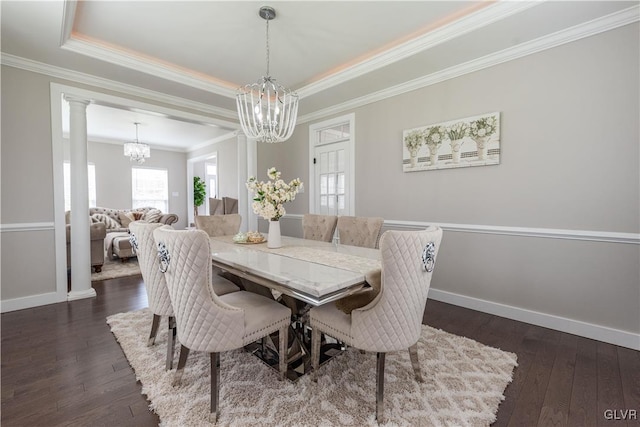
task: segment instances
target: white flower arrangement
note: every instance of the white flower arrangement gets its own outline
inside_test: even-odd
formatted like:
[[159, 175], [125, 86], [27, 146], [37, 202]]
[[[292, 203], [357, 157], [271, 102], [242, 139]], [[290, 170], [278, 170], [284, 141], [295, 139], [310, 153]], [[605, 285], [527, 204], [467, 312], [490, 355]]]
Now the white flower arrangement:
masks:
[[407, 149], [411, 152], [415, 152], [424, 144], [424, 140], [423, 133], [420, 131], [414, 130], [409, 133], [404, 139], [405, 145]]
[[424, 138], [428, 146], [437, 147], [441, 145], [446, 136], [446, 130], [442, 126], [436, 125], [438, 126], [433, 126], [424, 131]]
[[281, 173], [274, 167], [268, 169], [267, 174], [272, 181], [263, 182], [263, 181], [258, 182], [256, 177], [250, 177], [246, 183], [247, 189], [255, 194], [252, 205], [253, 211], [258, 215], [267, 220], [277, 221], [285, 214], [284, 203], [294, 200], [296, 195], [303, 187], [303, 184], [298, 177], [288, 183], [280, 179]]
[[452, 141], [461, 139], [468, 135], [469, 129], [469, 125], [465, 122], [457, 122], [452, 125], [447, 127], [446, 132], [447, 137]]
[[495, 116], [487, 116], [476, 120], [471, 123], [469, 130], [469, 136], [475, 139], [476, 138], [488, 137], [496, 132], [497, 125], [497, 121]]

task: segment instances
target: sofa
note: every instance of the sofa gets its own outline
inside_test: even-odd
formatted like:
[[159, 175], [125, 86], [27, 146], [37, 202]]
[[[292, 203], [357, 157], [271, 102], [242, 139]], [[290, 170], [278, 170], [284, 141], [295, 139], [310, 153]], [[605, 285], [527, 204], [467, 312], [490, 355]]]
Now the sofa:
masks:
[[129, 231], [128, 226], [131, 222], [139, 220], [149, 222], [155, 222], [170, 225], [178, 221], [178, 216], [172, 213], [164, 214], [160, 210], [150, 207], [130, 209], [114, 209], [99, 207], [89, 209], [89, 214], [92, 222], [101, 222], [105, 224], [106, 228], [106, 235], [104, 241], [104, 249], [108, 257], [113, 258], [117, 258], [124, 262], [135, 255], [129, 240]]
[[[90, 225], [90, 252], [91, 266], [97, 274], [101, 271], [105, 261], [104, 248], [104, 242], [106, 235], [106, 227], [104, 223], [96, 223]], [[66, 245], [67, 265], [69, 269], [71, 265], [71, 250], [70, 245], [71, 227], [68, 223], [66, 226]]]
[[[150, 222], [157, 222], [170, 225], [178, 221], [178, 216], [172, 213], [164, 214], [159, 210], [149, 207], [130, 209], [114, 209], [98, 207], [88, 209], [91, 222], [91, 264], [96, 272], [100, 272], [105, 260], [105, 255], [110, 258], [120, 258], [123, 262], [135, 255], [129, 241], [129, 232], [128, 227], [129, 223], [135, 220], [140, 220]], [[71, 226], [67, 225], [67, 253], [69, 257]], [[66, 223], [70, 223], [70, 213], [66, 212]]]

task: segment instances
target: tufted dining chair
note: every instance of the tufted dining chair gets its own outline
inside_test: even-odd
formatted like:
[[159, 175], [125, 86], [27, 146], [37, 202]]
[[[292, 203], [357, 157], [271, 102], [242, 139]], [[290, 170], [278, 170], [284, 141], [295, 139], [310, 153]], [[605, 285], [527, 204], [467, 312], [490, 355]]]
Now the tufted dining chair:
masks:
[[408, 349], [416, 380], [422, 381], [418, 356], [417, 343], [420, 337], [422, 321], [433, 269], [442, 238], [442, 229], [432, 226], [422, 231], [386, 231], [380, 239], [380, 246], [382, 262], [381, 279], [381, 290], [375, 299], [366, 306], [354, 309], [350, 314], [346, 314], [338, 309], [334, 304], [327, 304], [310, 309], [310, 323], [312, 330], [312, 379], [317, 382], [320, 352], [320, 334], [324, 333], [358, 349], [377, 353], [376, 406], [376, 417], [379, 423], [384, 422], [383, 407], [385, 353]]
[[238, 199], [229, 197], [223, 197], [224, 214], [237, 214], [238, 212]]
[[275, 332], [279, 332], [279, 360], [280, 378], [283, 379], [286, 373], [286, 348], [291, 312], [287, 307], [256, 294], [244, 291], [234, 292], [218, 297], [210, 285], [212, 272], [211, 253], [209, 236], [202, 230], [191, 231], [158, 229], [153, 233], [158, 250], [159, 263], [165, 277], [176, 319], [181, 348], [174, 384], [179, 383], [190, 350], [210, 353], [211, 369], [211, 396], [210, 421], [216, 422], [219, 412], [219, 386], [220, 352], [237, 349]]
[[166, 370], [172, 369], [176, 330], [174, 314], [164, 276], [159, 269], [156, 247], [153, 236], [153, 231], [161, 227], [171, 229], [170, 226], [158, 223], [150, 223], [135, 221], [129, 224], [131, 246], [136, 254], [147, 293], [149, 309], [153, 314], [150, 336], [147, 341], [149, 346], [154, 344], [162, 316], [168, 316], [168, 334], [166, 364]]
[[242, 216], [236, 213], [237, 214], [213, 215], [199, 215], [195, 217], [195, 224], [196, 228], [205, 231], [210, 237], [214, 237], [226, 235], [234, 235], [238, 233], [242, 222]]
[[337, 218], [336, 216], [311, 214], [304, 214], [302, 221], [303, 234], [303, 238], [313, 240], [331, 242], [336, 228]]
[[[237, 214], [221, 214], [205, 216], [195, 216], [195, 222], [196, 228], [205, 231], [211, 237], [215, 237], [229, 235], [234, 235], [238, 233], [241, 225], [242, 219], [241, 215]], [[218, 276], [224, 277], [224, 281], [221, 281], [218, 286], [222, 288], [224, 284], [224, 289], [215, 289], [218, 295], [240, 290], [239, 284], [244, 288], [248, 287], [241, 279], [229, 273], [221, 271], [218, 267], [214, 267], [214, 273], [212, 276], [215, 283]], [[265, 288], [257, 284], [256, 286], [263, 289]]]
[[222, 199], [213, 198], [209, 198], [209, 214], [212, 215], [223, 215], [224, 213], [224, 204]]
[[340, 244], [348, 245], [371, 248], [377, 248], [380, 234], [384, 219], [379, 217], [367, 217], [341, 216], [337, 220], [337, 227], [339, 240]]

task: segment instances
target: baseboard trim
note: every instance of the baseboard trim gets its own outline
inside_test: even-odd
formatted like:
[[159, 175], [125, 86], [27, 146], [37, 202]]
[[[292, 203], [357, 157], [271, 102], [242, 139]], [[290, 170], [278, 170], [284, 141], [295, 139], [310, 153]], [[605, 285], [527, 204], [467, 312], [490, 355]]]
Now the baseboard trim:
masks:
[[640, 335], [625, 331], [553, 315], [471, 297], [432, 288], [429, 291], [429, 298], [438, 301], [490, 314], [576, 335], [640, 351]]
[[67, 294], [67, 301], [73, 301], [75, 300], [95, 297], [97, 296], [97, 294], [94, 288], [90, 287], [89, 289], [81, 291], [72, 291]]
[[37, 223], [20, 223], [0, 224], [0, 232], [16, 232], [35, 231], [54, 230], [54, 222], [39, 222]]
[[10, 299], [0, 301], [0, 312], [4, 313], [14, 311], [46, 305], [66, 301], [66, 295], [59, 295], [55, 291], [50, 293], [47, 293], [29, 296]]
[[[588, 241], [640, 245], [640, 233], [629, 233], [605, 231], [581, 230], [573, 230], [548, 228], [517, 227], [473, 224], [442, 223], [415, 221], [385, 220], [382, 228], [409, 229], [423, 229], [431, 225], [436, 225], [441, 227], [445, 231], [514, 236], [558, 239]], [[286, 214], [283, 218], [288, 219], [302, 220], [303, 215], [297, 214]]]

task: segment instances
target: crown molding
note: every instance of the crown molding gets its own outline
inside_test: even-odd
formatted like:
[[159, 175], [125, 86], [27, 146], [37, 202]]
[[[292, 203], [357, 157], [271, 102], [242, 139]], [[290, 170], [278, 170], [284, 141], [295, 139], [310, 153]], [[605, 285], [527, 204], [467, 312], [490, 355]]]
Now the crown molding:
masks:
[[69, 51], [94, 58], [127, 68], [153, 75], [171, 81], [231, 98], [235, 97], [235, 90], [221, 84], [217, 84], [190, 71], [168, 64], [164, 64], [151, 58], [142, 59], [137, 55], [122, 50], [73, 37], [73, 27], [77, 2], [73, 0], [64, 0], [64, 7], [60, 47]]
[[73, 0], [65, 0], [63, 3], [63, 13], [61, 31], [60, 46], [62, 47], [65, 43], [70, 37], [73, 30], [73, 25], [75, 17], [75, 13], [77, 8], [77, 1]]
[[1, 64], [49, 76], [92, 86], [125, 94], [131, 96], [137, 96], [149, 100], [179, 107], [191, 109], [237, 121], [237, 113], [238, 112], [170, 95], [107, 79], [43, 63], [9, 54], [3, 52], [1, 55]]
[[143, 59], [136, 55], [113, 48], [109, 48], [84, 40], [69, 38], [60, 48], [76, 53], [94, 58], [133, 70], [138, 71], [181, 84], [230, 98], [235, 98], [236, 90], [223, 85], [214, 83], [210, 80], [198, 76], [188, 70], [164, 64], [147, 57]]
[[[114, 145], [118, 145], [122, 147], [126, 142], [132, 142], [130, 141], [124, 141], [110, 138], [90, 136], [89, 135], [88, 140], [89, 143], [98, 143]], [[144, 142], [149, 146], [151, 150], [155, 150], [182, 153], [186, 153], [190, 150], [186, 148], [181, 148], [165, 146], [160, 146], [151, 144]], [[69, 142], [68, 132], [63, 134], [63, 140]]]
[[191, 153], [206, 147], [215, 145], [215, 144], [237, 137], [240, 132], [239, 130], [235, 130], [225, 134], [191, 147], [186, 150], [187, 153]]
[[363, 61], [335, 74], [326, 77], [301, 88], [296, 91], [301, 99], [328, 89], [373, 71], [384, 67], [451, 40], [505, 18], [541, 4], [543, 2], [516, 2], [508, 1], [494, 3], [480, 10], [444, 26]]
[[627, 25], [640, 20], [640, 6], [636, 5], [627, 9], [545, 36], [473, 60], [400, 84], [329, 107], [307, 114], [298, 117], [298, 124], [321, 119], [328, 116], [357, 108], [375, 102], [435, 84], [496, 65], [530, 55], [568, 43]]
[[[160, 146], [152, 144], [146, 143], [153, 150], [183, 153], [190, 153], [205, 147], [210, 146], [237, 136], [239, 131], [233, 131], [206, 141], [194, 146], [185, 148], [181, 148], [165, 146]], [[123, 146], [124, 143], [129, 141], [124, 141], [110, 138], [90, 136], [88, 140], [89, 143], [99, 143]], [[69, 141], [68, 132], [63, 134], [63, 139], [67, 142]]]

